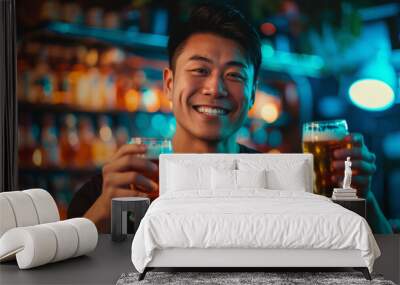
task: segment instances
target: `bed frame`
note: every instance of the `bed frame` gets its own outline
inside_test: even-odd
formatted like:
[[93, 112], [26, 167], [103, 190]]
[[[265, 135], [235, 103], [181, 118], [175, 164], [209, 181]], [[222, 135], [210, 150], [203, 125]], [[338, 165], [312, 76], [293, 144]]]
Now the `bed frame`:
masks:
[[[371, 280], [371, 276], [359, 250], [341, 250], [319, 249], [269, 249], [211, 248], [207, 249], [185, 248], [171, 248], [169, 249], [155, 250], [153, 258], [149, 263], [143, 272], [139, 276], [139, 280], [143, 280], [147, 272], [156, 268], [231, 268], [240, 271], [246, 271], [246, 269], [255, 268], [259, 269], [266, 268], [339, 268], [346, 267], [361, 271], [367, 280]], [[313, 183], [313, 156], [310, 154], [200, 154], [173, 154], [173, 155], [160, 155], [160, 195], [166, 192], [165, 188], [167, 177], [167, 160], [172, 161], [177, 159], [194, 160], [201, 158], [206, 158], [212, 166], [213, 161], [223, 158], [226, 159], [249, 158], [250, 155], [253, 158], [278, 159], [289, 159], [294, 161], [305, 160], [309, 166], [308, 183], [306, 191], [312, 193]]]
[[216, 249], [170, 248], [172, 249], [155, 250], [153, 259], [139, 276], [139, 280], [143, 280], [147, 272], [157, 268], [231, 268], [240, 271], [246, 271], [246, 269], [263, 268], [329, 268], [348, 267], [362, 272], [367, 281], [372, 279], [359, 250], [337, 250], [315, 249], [240, 249], [234, 248], [230, 249]]

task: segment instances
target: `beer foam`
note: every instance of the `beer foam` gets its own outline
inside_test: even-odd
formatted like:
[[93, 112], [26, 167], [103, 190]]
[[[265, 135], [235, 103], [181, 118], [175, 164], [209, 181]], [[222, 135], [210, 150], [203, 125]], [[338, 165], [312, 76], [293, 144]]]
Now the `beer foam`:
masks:
[[317, 129], [310, 127], [313, 129], [309, 129], [303, 130], [303, 142], [327, 141], [335, 141], [342, 140], [348, 135], [348, 131], [346, 129], [338, 127], [334, 128], [321, 128]]

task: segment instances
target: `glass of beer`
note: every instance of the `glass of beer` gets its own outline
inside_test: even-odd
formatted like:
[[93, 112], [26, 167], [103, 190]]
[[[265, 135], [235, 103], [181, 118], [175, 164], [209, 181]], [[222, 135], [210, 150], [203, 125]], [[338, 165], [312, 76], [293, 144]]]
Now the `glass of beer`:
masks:
[[339, 148], [348, 148], [352, 147], [343, 140], [349, 134], [346, 120], [332, 120], [330, 121], [322, 121], [308, 122], [303, 125], [302, 141], [304, 153], [312, 153], [314, 157], [314, 186], [313, 193], [331, 197], [334, 187], [338, 187], [338, 185], [332, 181], [333, 170], [331, 166], [331, 163], [334, 159], [333, 155], [335, 150]]
[[[128, 144], [133, 144], [146, 145], [147, 149], [145, 154], [137, 155], [148, 159], [159, 166], [159, 155], [165, 153], [172, 153], [172, 143], [170, 139], [147, 138], [141, 137], [132, 137]], [[159, 174], [155, 175], [152, 173], [140, 173], [149, 178], [158, 184], [159, 182]], [[149, 196], [152, 200], [158, 197], [159, 194], [158, 191], [155, 193], [153, 193]], [[133, 188], [133, 185], [130, 187]]]

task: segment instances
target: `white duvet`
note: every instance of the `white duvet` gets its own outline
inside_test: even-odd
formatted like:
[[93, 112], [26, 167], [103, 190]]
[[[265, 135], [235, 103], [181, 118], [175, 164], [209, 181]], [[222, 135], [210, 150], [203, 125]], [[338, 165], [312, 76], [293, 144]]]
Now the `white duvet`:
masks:
[[145, 216], [141, 222], [132, 244], [132, 261], [136, 269], [141, 273], [152, 258], [155, 249], [175, 248], [256, 248], [323, 249], [359, 249], [367, 267], [371, 273], [374, 260], [380, 256], [380, 252], [369, 226], [364, 218], [332, 202], [326, 197], [305, 192], [295, 191], [283, 191], [259, 189], [249, 189], [230, 192], [218, 191], [218, 197], [213, 193], [189, 191], [167, 193], [157, 199], [152, 203]]

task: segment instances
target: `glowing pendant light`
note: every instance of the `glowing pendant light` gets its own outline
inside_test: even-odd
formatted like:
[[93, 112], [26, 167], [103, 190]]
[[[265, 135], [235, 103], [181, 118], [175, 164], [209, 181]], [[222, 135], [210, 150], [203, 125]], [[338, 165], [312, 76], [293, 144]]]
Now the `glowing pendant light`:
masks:
[[373, 111], [382, 111], [387, 109], [391, 107], [394, 103], [395, 99], [395, 95], [393, 89], [385, 82], [381, 80], [375, 79], [362, 79], [355, 82], [350, 86], [349, 93], [350, 98], [353, 103], [358, 107], [366, 110]]

